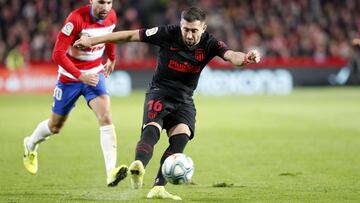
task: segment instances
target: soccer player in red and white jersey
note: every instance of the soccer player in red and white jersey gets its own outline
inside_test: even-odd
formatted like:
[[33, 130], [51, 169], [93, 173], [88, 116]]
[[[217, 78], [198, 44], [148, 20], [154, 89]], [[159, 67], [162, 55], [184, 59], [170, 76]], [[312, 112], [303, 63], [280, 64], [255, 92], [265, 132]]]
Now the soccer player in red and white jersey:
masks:
[[[117, 19], [115, 11], [112, 8], [112, 0], [90, 0], [90, 4], [77, 9], [70, 13], [66, 20], [62, 29], [59, 33], [57, 39], [53, 52], [53, 60], [58, 66], [58, 82], [55, 88], [53, 97], [54, 101], [50, 118], [39, 123], [32, 135], [24, 139], [24, 166], [31, 174], [36, 174], [38, 169], [37, 152], [38, 145], [52, 135], [60, 132], [69, 114], [75, 105], [78, 98], [83, 94], [89, 106], [96, 115], [100, 128], [101, 147], [104, 155], [107, 177], [107, 186], [116, 186], [120, 180], [126, 177], [127, 171], [127, 166], [116, 167], [117, 151], [116, 135], [110, 111], [110, 99], [105, 86], [105, 78], [113, 71], [115, 64], [115, 45], [102, 43], [95, 46], [83, 49], [72, 46], [73, 42], [83, 36], [101, 36], [113, 32]], [[106, 51], [108, 58], [106, 64], [102, 65], [103, 55]]]

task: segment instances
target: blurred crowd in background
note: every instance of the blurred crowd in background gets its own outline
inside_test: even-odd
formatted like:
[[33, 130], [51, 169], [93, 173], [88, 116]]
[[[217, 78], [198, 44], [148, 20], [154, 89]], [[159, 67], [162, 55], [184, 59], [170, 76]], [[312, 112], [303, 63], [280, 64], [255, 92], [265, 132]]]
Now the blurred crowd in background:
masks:
[[[330, 56], [348, 58], [352, 53], [351, 39], [358, 36], [360, 29], [360, 1], [354, 0], [201, 0], [197, 1], [181, 0], [113, 0], [113, 6], [118, 16], [117, 30], [145, 28], [166, 24], [179, 24], [181, 11], [190, 5], [199, 6], [207, 12], [208, 31], [212, 32], [217, 38], [226, 42], [231, 49], [246, 51], [253, 48], [258, 48], [265, 56], [287, 58], [295, 56], [313, 57], [317, 60], [324, 60]], [[30, 61], [51, 61], [51, 55], [57, 34], [61, 29], [67, 15], [74, 9], [88, 3], [86, 0], [0, 0], [0, 64], [17, 65], [12, 63], [26, 63]], [[143, 59], [154, 55], [154, 49], [143, 43], [127, 43], [116, 47], [119, 60], [126, 60]]]

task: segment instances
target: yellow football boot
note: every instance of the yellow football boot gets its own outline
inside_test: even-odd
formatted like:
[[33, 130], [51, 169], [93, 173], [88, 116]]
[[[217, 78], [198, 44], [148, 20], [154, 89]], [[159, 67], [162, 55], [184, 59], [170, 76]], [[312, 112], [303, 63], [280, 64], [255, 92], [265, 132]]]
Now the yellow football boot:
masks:
[[109, 177], [107, 177], [107, 184], [109, 187], [113, 187], [117, 186], [120, 181], [126, 178], [127, 174], [128, 168], [126, 165], [122, 165], [118, 167], [113, 169]]
[[147, 198], [152, 199], [167, 199], [178, 200], [182, 200], [181, 197], [174, 195], [173, 195], [166, 191], [164, 186], [154, 186], [147, 195]]
[[137, 160], [133, 161], [129, 167], [129, 172], [131, 179], [130, 178], [131, 186], [134, 189], [138, 189], [142, 187], [143, 185], [143, 180], [145, 172], [144, 166], [143, 165], [141, 161]]
[[28, 172], [29, 172], [32, 174], [36, 174], [38, 170], [38, 163], [37, 154], [36, 150], [32, 151], [30, 151], [27, 147], [27, 143], [30, 138], [31, 137], [25, 137], [24, 140], [24, 154], [23, 161], [24, 165]]

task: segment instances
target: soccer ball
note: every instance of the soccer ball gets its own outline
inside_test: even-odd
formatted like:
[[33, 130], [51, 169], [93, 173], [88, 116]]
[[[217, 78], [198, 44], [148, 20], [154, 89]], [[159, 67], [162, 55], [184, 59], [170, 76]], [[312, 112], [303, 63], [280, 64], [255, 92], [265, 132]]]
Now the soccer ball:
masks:
[[180, 153], [176, 153], [166, 158], [162, 166], [162, 173], [165, 179], [169, 182], [176, 185], [181, 184], [188, 183], [192, 177], [194, 172], [194, 165], [192, 159], [184, 154]]

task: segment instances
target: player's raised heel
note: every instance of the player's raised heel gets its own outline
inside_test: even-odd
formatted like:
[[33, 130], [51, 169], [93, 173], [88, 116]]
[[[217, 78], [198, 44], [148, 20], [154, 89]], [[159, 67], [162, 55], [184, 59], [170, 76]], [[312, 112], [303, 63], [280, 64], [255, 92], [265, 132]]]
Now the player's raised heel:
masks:
[[129, 172], [131, 179], [130, 178], [131, 186], [134, 189], [138, 189], [142, 187], [143, 185], [143, 179], [145, 172], [144, 166], [143, 165], [141, 161], [137, 160], [133, 162], [132, 162], [130, 166], [129, 167]]
[[24, 153], [23, 162], [24, 166], [27, 170], [28, 172], [32, 174], [36, 174], [38, 170], [38, 165], [37, 152], [35, 151], [30, 151], [27, 147], [27, 143], [30, 138], [31, 137], [25, 137], [24, 140], [23, 144], [24, 146]]
[[127, 177], [128, 167], [126, 165], [122, 165], [118, 167], [113, 169], [110, 176], [107, 179], [107, 186], [109, 187], [113, 187], [117, 186], [119, 182]]
[[182, 200], [181, 197], [177, 196], [178, 195], [173, 195], [166, 191], [164, 186], [154, 186], [147, 195], [147, 198], [152, 199], [167, 199], [178, 200]]

